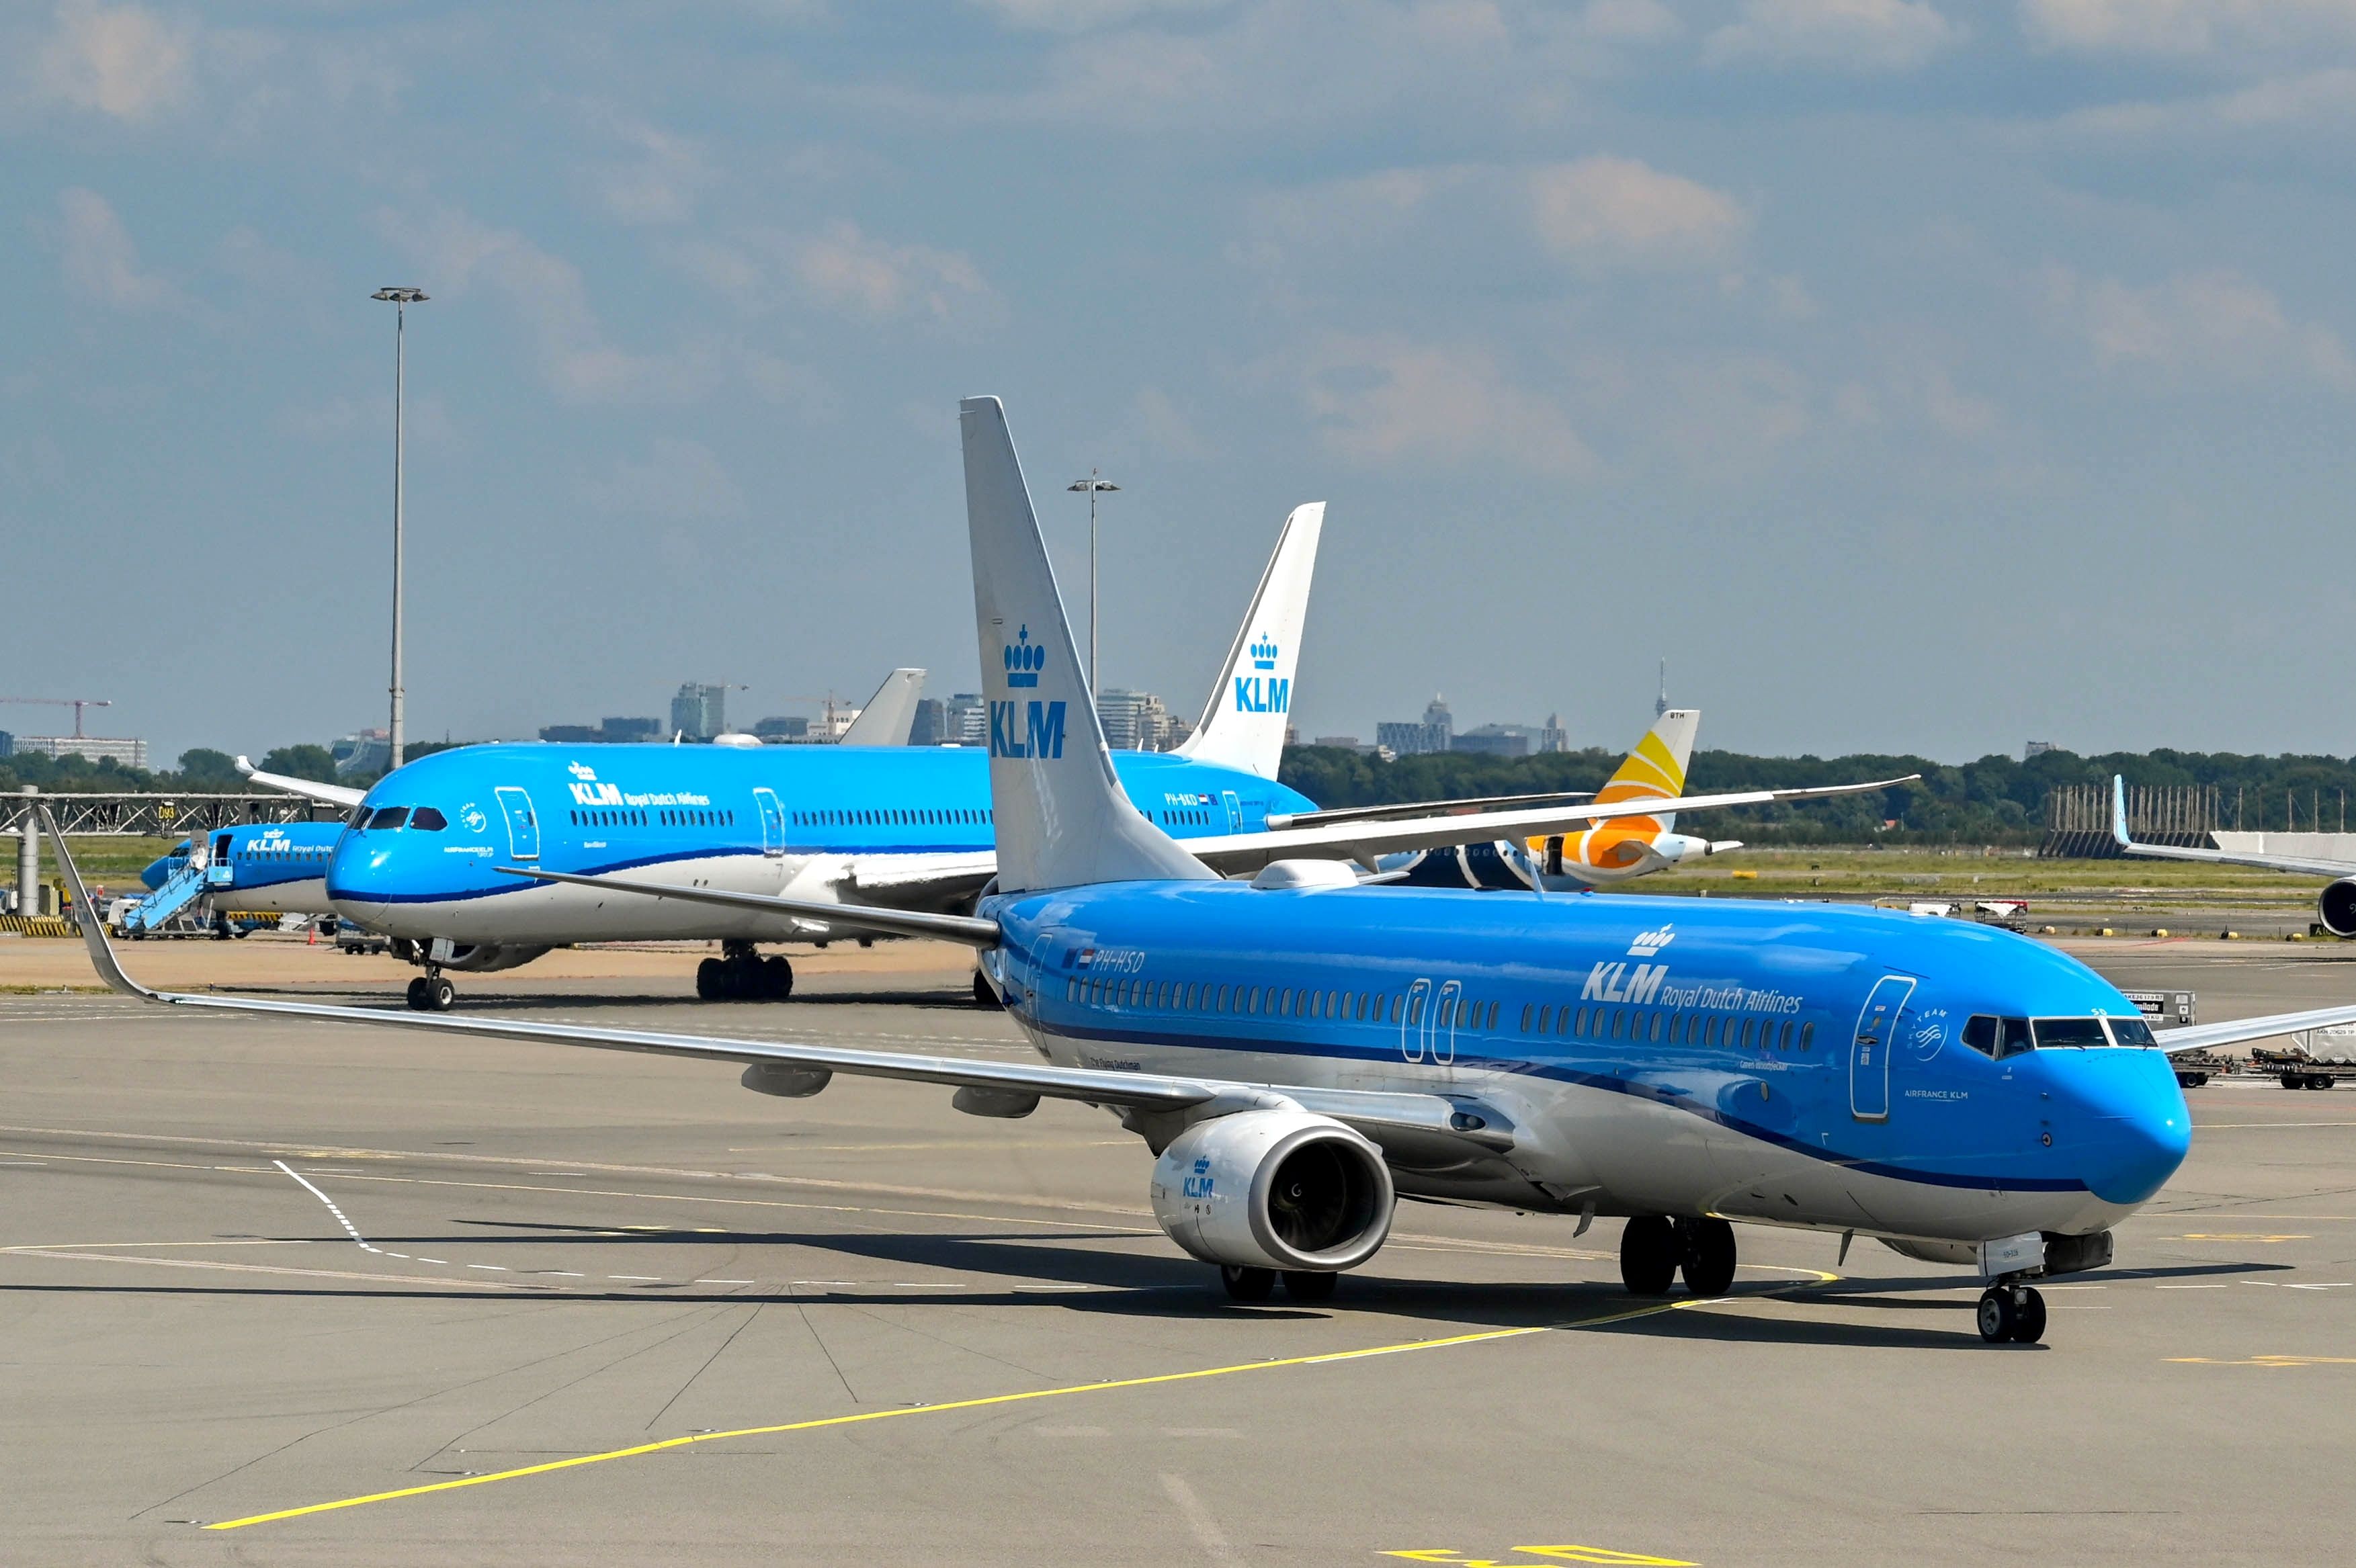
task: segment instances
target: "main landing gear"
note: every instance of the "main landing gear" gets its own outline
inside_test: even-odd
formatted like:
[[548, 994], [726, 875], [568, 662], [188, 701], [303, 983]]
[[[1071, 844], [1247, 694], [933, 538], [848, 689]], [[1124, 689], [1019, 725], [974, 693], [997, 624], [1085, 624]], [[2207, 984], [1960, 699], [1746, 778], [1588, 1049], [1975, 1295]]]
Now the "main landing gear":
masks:
[[703, 960], [698, 966], [696, 979], [697, 995], [702, 1000], [783, 1000], [792, 993], [795, 975], [787, 959], [782, 955], [760, 956], [748, 943], [725, 943], [722, 958]]
[[2040, 1341], [2046, 1327], [2047, 1308], [2040, 1292], [2022, 1282], [1996, 1283], [1984, 1292], [1977, 1304], [1976, 1323], [1983, 1340], [1992, 1343], [2034, 1344]]
[[1290, 1299], [1305, 1304], [1327, 1302], [1333, 1296], [1339, 1275], [1325, 1271], [1280, 1271], [1260, 1267], [1221, 1265], [1222, 1284], [1228, 1296], [1237, 1302], [1258, 1303], [1269, 1300], [1280, 1276]]
[[408, 986], [406, 995], [407, 1004], [412, 1009], [434, 1012], [450, 1011], [455, 1003], [455, 985], [436, 970], [412, 979]]
[[1689, 1292], [1697, 1296], [1719, 1296], [1730, 1289], [1737, 1262], [1737, 1247], [1730, 1222], [1715, 1217], [1669, 1219], [1662, 1216], [1637, 1216], [1627, 1221], [1622, 1237], [1621, 1267], [1623, 1283], [1631, 1294], [1646, 1296], [1666, 1296], [1676, 1275], [1682, 1271]]

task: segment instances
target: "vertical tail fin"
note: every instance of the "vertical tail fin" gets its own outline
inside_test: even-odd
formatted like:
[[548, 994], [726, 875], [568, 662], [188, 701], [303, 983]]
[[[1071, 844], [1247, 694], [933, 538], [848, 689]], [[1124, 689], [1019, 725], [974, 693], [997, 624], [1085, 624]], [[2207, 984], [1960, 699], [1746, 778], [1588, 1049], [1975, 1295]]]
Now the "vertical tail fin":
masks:
[[[1688, 765], [1699, 720], [1697, 709], [1666, 709], [1596, 795], [1598, 804], [1655, 797], [1673, 798], [1684, 794]], [[1642, 820], [1657, 825], [1649, 830], [1668, 832], [1675, 825], [1674, 812]]]
[[1288, 517], [1195, 731], [1178, 750], [1194, 760], [1237, 768], [1272, 780], [1277, 776], [1290, 719], [1290, 700], [1325, 507], [1321, 501], [1296, 507]]
[[1001, 890], [1014, 892], [1117, 880], [1210, 879], [1214, 874], [1137, 812], [1125, 795], [1114, 771], [999, 400], [986, 397], [962, 400], [960, 413], [978, 635], [989, 725], [990, 770]]
[[903, 668], [893, 671], [841, 736], [840, 743], [846, 746], [899, 747], [907, 745], [926, 671], [920, 668]]

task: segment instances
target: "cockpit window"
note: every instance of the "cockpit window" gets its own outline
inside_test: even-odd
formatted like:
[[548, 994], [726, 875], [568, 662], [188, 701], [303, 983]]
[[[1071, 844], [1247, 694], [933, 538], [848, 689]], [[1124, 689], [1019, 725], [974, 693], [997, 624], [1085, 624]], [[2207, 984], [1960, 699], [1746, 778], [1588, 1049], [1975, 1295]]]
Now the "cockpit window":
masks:
[[2039, 1049], [2078, 1049], [2108, 1047], [2110, 1040], [2100, 1018], [2073, 1018], [2053, 1019], [2040, 1018], [2034, 1020], [2035, 1040]]
[[1997, 1061], [2032, 1050], [2029, 1020], [2024, 1018], [2000, 1018], [1989, 1015], [1975, 1015], [1967, 1020], [1963, 1034], [1964, 1042], [1971, 1048]]
[[367, 827], [372, 810], [363, 803], [354, 806], [346, 821], [348, 827], [363, 830]]
[[400, 828], [407, 817], [409, 808], [391, 806], [379, 809], [367, 825], [369, 830], [387, 830]]
[[2136, 1048], [2156, 1048], [2158, 1043], [2155, 1034], [2147, 1021], [2140, 1015], [2123, 1018], [2111, 1018], [2108, 1021], [2114, 1040], [2119, 1047]]
[[436, 808], [428, 806], [417, 808], [412, 815], [409, 826], [414, 829], [427, 831], [442, 831], [447, 827], [446, 817]]

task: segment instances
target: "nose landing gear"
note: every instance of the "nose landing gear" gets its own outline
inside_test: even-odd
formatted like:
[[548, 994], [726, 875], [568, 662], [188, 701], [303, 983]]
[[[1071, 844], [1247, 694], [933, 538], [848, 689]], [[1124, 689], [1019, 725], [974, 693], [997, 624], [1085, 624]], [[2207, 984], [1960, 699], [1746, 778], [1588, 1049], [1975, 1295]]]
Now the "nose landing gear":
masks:
[[415, 1011], [449, 1012], [455, 1004], [455, 986], [436, 970], [412, 979], [408, 986], [406, 995], [407, 1005]]
[[2019, 1282], [2000, 1282], [1985, 1290], [1976, 1307], [1976, 1325], [1985, 1342], [2032, 1344], [2040, 1341], [2046, 1328], [2047, 1309], [2040, 1291]]

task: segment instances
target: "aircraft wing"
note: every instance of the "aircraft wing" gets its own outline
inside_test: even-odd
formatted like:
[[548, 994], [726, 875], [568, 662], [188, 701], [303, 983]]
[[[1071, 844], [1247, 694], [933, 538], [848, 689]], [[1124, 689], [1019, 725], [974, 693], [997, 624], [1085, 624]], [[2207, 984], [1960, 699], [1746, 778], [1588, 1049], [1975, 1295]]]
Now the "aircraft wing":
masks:
[[1577, 832], [1612, 819], [1868, 793], [1920, 778], [1919, 775], [1853, 784], [1578, 804], [1569, 802], [1543, 807], [1434, 816], [1413, 819], [1355, 821], [1180, 841], [1193, 854], [1211, 868], [1229, 875], [1253, 872], [1273, 860], [1290, 858], [1347, 858], [1368, 864], [1385, 853], [1494, 840], [1516, 840]]
[[358, 789], [262, 772], [254, 767], [246, 757], [240, 755], [233, 760], [237, 771], [251, 783], [340, 807], [348, 810], [359, 805], [366, 793]]
[[2269, 1015], [2210, 1024], [2190, 1025], [2157, 1031], [2159, 1049], [2169, 1055], [2204, 1050], [2356, 1022], [2356, 1004], [2290, 1013]]
[[[1118, 1108], [1212, 1115], [1291, 1104], [1340, 1119], [1372, 1136], [1405, 1135], [1502, 1150], [1514, 1147], [1510, 1120], [1498, 1112], [1438, 1095], [1333, 1089], [862, 1050], [854, 1048], [305, 1003], [224, 995], [159, 992], [137, 984], [123, 969], [53, 816], [42, 806], [38, 812], [73, 894], [75, 915], [93, 965], [108, 985], [119, 993], [163, 1005], [252, 1014], [263, 1013], [365, 1026], [402, 1028], [744, 1064], [748, 1087], [756, 1087], [755, 1071], [765, 1068], [802, 1074], [799, 1093], [813, 1093], [833, 1072], [937, 1084], [993, 1095], [991, 1114], [1028, 1114], [1023, 1099], [1055, 1098]], [[840, 919], [838, 906], [817, 905], [818, 918]]]
[[967, 916], [819, 901], [651, 881], [628, 877], [583, 875], [551, 871], [533, 867], [499, 866], [494, 869], [505, 874], [539, 880], [776, 914], [785, 920], [816, 922], [830, 926], [909, 937], [930, 937], [982, 948], [995, 947], [1001, 933], [995, 921]]
[[2185, 847], [2143, 844], [2133, 840], [2128, 830], [2123, 777], [2115, 774], [2111, 835], [2122, 851], [2131, 856], [2238, 865], [2337, 878], [2356, 874], [2356, 864], [2349, 861]]
[[976, 893], [997, 871], [995, 855], [979, 855], [929, 858], [904, 866], [893, 866], [887, 859], [865, 866], [856, 858], [851, 862], [849, 884], [860, 892], [891, 899], [950, 897]]
[[1289, 814], [1270, 813], [1267, 820], [1269, 830], [1313, 827], [1345, 821], [1412, 817], [1488, 809], [1532, 806], [1546, 804], [1594, 798], [1594, 791], [1559, 791], [1363, 806], [1333, 808]]

